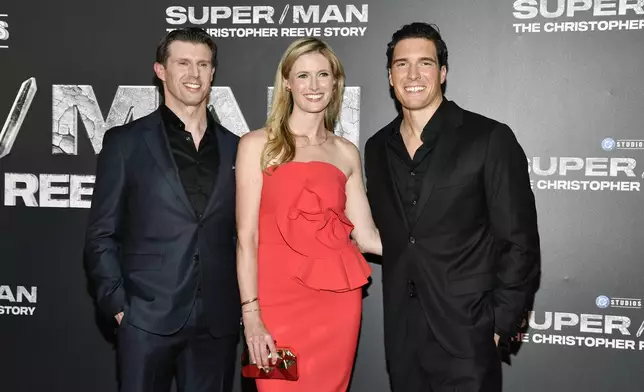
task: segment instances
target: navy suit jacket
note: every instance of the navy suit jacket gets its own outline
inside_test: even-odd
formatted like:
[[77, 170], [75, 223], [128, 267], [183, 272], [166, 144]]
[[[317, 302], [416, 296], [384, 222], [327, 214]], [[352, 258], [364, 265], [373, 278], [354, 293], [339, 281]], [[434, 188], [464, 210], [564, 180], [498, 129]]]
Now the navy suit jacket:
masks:
[[159, 110], [149, 115], [127, 124], [108, 130], [104, 136], [103, 147], [98, 157], [95, 186], [86, 234], [84, 261], [99, 309], [109, 318], [123, 310], [126, 322], [152, 333], [166, 335], [176, 332], [185, 324], [194, 303], [200, 278], [204, 312], [211, 332], [215, 337], [239, 332], [240, 303], [236, 272], [235, 179], [234, 167], [239, 137], [217, 124], [215, 132], [218, 141], [220, 161], [216, 182], [203, 216], [197, 216], [183, 187], [171, 152]]

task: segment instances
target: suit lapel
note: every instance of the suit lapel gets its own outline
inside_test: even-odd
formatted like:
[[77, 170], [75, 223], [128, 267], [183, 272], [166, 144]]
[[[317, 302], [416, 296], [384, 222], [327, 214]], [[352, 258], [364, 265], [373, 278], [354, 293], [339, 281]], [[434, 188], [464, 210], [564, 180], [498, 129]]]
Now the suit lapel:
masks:
[[434, 151], [431, 153], [429, 165], [422, 182], [413, 226], [415, 226], [425, 209], [429, 198], [434, 188], [436, 182], [440, 177], [446, 164], [452, 157], [459, 140], [459, 134], [458, 129], [462, 123], [462, 111], [457, 105], [452, 102], [446, 102], [449, 106], [445, 114], [444, 129], [442, 129]]
[[165, 178], [177, 196], [189, 211], [194, 215], [194, 209], [189, 199], [181, 182], [169, 145], [161, 117], [159, 111], [147, 126], [147, 130], [144, 134], [145, 141], [153, 157], [163, 173]]
[[225, 131], [220, 128], [217, 124], [214, 131], [217, 138], [217, 142], [220, 162], [218, 166], [216, 180], [204, 212], [204, 217], [213, 210], [221, 200], [220, 194], [224, 186], [229, 183], [230, 176], [234, 174], [234, 167], [235, 147], [226, 136]]
[[407, 219], [403, 206], [393, 174], [393, 170], [391, 166], [391, 160], [389, 148], [387, 147], [387, 143], [391, 134], [395, 129], [395, 127], [400, 127], [400, 118], [396, 118], [389, 126], [389, 131], [383, 139], [382, 143], [380, 143], [380, 150], [378, 155], [382, 158], [379, 160], [381, 167], [382, 177], [389, 195], [392, 201], [396, 212], [404, 223], [406, 228], [409, 229], [410, 225]]

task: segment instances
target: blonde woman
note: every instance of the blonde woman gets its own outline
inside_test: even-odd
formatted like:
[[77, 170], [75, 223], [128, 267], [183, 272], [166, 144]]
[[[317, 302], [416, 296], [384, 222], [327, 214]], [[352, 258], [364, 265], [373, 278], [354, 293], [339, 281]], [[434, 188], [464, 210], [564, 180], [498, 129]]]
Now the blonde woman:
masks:
[[236, 166], [237, 188], [236, 192], [238, 237], [237, 262], [245, 336], [251, 361], [259, 367], [269, 366], [268, 352], [275, 354], [276, 347], [290, 347], [298, 358], [299, 381], [257, 380], [259, 392], [284, 391], [347, 391], [358, 338], [362, 304], [362, 288], [372, 271], [360, 251], [380, 254], [382, 245], [372, 218], [365, 192], [359, 151], [351, 142], [333, 133], [341, 109], [345, 77], [342, 65], [327, 44], [315, 38], [304, 38], [291, 43], [282, 57], [276, 74], [272, 107], [265, 128], [245, 134], [240, 141]]

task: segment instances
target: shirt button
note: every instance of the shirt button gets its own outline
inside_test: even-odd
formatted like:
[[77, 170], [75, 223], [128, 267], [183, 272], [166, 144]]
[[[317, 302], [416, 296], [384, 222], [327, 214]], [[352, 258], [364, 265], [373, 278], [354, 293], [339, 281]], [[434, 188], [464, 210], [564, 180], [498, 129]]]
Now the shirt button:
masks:
[[416, 205], [417, 203], [416, 199], [415, 201], [414, 199], [412, 202], [412, 205]]
[[414, 237], [409, 237], [409, 242], [412, 244], [414, 244], [416, 240], [415, 239]]
[[412, 176], [415, 176], [416, 173], [412, 171], [411, 173], [410, 171], [410, 175]]

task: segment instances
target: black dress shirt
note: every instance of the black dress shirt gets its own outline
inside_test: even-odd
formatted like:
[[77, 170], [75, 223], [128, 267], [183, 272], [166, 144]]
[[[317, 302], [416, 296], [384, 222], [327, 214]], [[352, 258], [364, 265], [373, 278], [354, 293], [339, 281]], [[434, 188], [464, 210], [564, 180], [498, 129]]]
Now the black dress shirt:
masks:
[[207, 112], [207, 127], [197, 150], [191, 134], [185, 130], [185, 125], [167, 106], [163, 105], [161, 112], [171, 151], [184, 189], [199, 219], [203, 215], [215, 183], [220, 159], [218, 149], [217, 138], [215, 134], [215, 122], [211, 115]]
[[434, 114], [425, 126], [421, 134], [422, 145], [416, 151], [413, 157], [410, 156], [404, 143], [400, 130], [401, 116], [399, 123], [387, 142], [387, 146], [390, 153], [388, 154], [396, 186], [403, 206], [407, 221], [411, 226], [415, 221], [417, 204], [422, 182], [428, 168], [431, 158], [431, 154], [434, 149], [442, 128], [442, 120], [444, 109], [446, 106], [446, 100], [443, 100]]
[[[196, 148], [191, 133], [185, 130], [185, 124], [164, 104], [161, 109], [161, 113], [170, 148], [181, 182], [198, 218], [201, 219], [211, 195], [215, 183], [220, 159], [215, 131], [215, 122], [211, 115], [207, 112], [207, 128], [199, 144], [199, 149]], [[199, 249], [195, 249], [193, 258], [194, 262], [199, 263]], [[201, 296], [201, 275], [198, 279], [197, 295]], [[200, 274], [200, 268], [195, 271]]]

